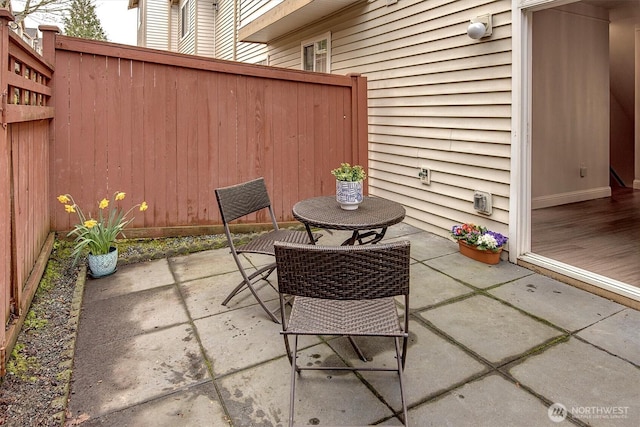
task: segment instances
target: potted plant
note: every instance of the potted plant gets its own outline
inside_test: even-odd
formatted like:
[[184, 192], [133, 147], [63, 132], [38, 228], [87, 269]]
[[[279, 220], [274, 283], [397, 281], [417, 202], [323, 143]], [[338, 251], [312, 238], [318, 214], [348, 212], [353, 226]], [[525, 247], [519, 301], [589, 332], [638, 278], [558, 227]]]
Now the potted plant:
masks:
[[363, 167], [359, 165], [352, 166], [348, 163], [341, 163], [340, 167], [332, 170], [331, 172], [336, 179], [336, 199], [342, 209], [349, 210], [353, 210], [357, 209], [359, 204], [363, 201], [363, 182], [366, 177], [366, 173]]
[[116, 268], [118, 254], [115, 240], [121, 233], [124, 238], [123, 229], [132, 222], [134, 218], [126, 219], [132, 210], [139, 207], [139, 211], [147, 211], [148, 205], [144, 201], [132, 207], [128, 211], [124, 212], [117, 202], [122, 201], [127, 195], [123, 192], [115, 192], [111, 201], [104, 197], [98, 204], [98, 214], [96, 219], [90, 213], [88, 217], [75, 202], [71, 194], [58, 195], [57, 200], [64, 205], [67, 212], [76, 214], [79, 221], [66, 236], [75, 236], [73, 254], [75, 264], [87, 249], [90, 273], [95, 278], [102, 277], [113, 273]]
[[459, 244], [460, 253], [473, 259], [489, 264], [497, 264], [500, 260], [500, 255], [504, 246], [507, 242], [508, 238], [499, 233], [491, 231], [484, 227], [470, 223], [466, 223], [461, 225], [454, 225], [451, 230], [451, 235]]

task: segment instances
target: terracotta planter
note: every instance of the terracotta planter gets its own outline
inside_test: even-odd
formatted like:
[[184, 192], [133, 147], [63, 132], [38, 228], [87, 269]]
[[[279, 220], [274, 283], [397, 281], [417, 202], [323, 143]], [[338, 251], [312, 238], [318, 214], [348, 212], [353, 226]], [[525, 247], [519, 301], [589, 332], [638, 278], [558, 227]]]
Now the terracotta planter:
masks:
[[501, 247], [498, 252], [494, 252], [489, 250], [480, 250], [473, 246], [471, 246], [462, 241], [458, 240], [459, 250], [461, 254], [475, 260], [488, 264], [494, 265], [500, 263], [500, 255], [502, 251]]

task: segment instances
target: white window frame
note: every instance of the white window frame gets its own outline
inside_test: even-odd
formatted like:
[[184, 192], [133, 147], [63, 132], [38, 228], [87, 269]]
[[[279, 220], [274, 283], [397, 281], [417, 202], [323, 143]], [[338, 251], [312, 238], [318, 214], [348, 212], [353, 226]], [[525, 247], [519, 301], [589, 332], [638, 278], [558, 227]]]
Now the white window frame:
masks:
[[[305, 71], [305, 48], [311, 46], [315, 46], [316, 43], [326, 40], [326, 70], [320, 71], [319, 72], [331, 73], [331, 35], [330, 31], [325, 33], [317, 36], [310, 39], [304, 40], [301, 44], [301, 69]], [[317, 71], [315, 65], [316, 61], [314, 59], [314, 69], [309, 71]], [[314, 49], [314, 58], [316, 53]]]
[[190, 10], [191, 0], [186, 0], [183, 4], [180, 9], [180, 38], [182, 39], [186, 37], [190, 32], [191, 28], [190, 15]]

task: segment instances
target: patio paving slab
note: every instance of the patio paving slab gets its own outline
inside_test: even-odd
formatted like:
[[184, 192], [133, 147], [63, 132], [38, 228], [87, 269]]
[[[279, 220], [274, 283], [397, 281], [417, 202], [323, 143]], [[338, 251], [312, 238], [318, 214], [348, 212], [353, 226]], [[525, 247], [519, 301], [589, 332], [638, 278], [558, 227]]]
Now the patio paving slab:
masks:
[[458, 245], [454, 242], [448, 239], [426, 232], [416, 232], [418, 233], [407, 235], [403, 235], [396, 238], [391, 238], [390, 241], [409, 240], [411, 243], [411, 258], [418, 261], [423, 261], [448, 255], [453, 254], [458, 252]]
[[159, 260], [151, 261], [138, 264], [120, 266], [115, 274], [98, 279], [88, 279], [83, 298], [83, 302], [86, 303], [110, 298], [121, 295], [129, 295], [135, 292], [164, 286], [173, 284], [175, 280], [169, 267], [168, 259], [161, 259]]
[[[269, 320], [263, 309], [258, 305], [253, 305], [248, 307], [204, 318], [194, 321], [203, 348], [212, 365], [213, 372], [216, 377], [226, 375], [237, 370], [258, 364], [285, 355], [285, 349], [284, 342], [279, 333], [281, 326]], [[319, 340], [315, 336], [309, 336], [300, 340], [300, 347], [316, 344]]]
[[[551, 402], [564, 405], [569, 413], [575, 413], [575, 418], [593, 426], [640, 426], [640, 369], [628, 362], [613, 356], [589, 344], [572, 337], [568, 342], [561, 343], [541, 353], [531, 357], [509, 370], [511, 374], [523, 386], [534, 390]], [[620, 417], [613, 418], [605, 413], [612, 415], [615, 410]]]
[[579, 332], [577, 335], [589, 342], [611, 353], [631, 362], [640, 368], [640, 312], [630, 308], [627, 308]]
[[[137, 335], [189, 322], [189, 318], [181, 301], [181, 297], [176, 286], [165, 286], [160, 288], [143, 290], [126, 295], [121, 295], [102, 300], [99, 304], [86, 305], [78, 335], [90, 345], [102, 345]], [[95, 283], [89, 282], [85, 290], [90, 292]], [[120, 313], [115, 317], [113, 313]]]
[[464, 283], [471, 285], [477, 288], [484, 289], [500, 284], [508, 282], [533, 274], [533, 272], [522, 267], [503, 261], [496, 265], [489, 265], [478, 261], [472, 260], [456, 252], [456, 253], [428, 260], [425, 264]]
[[[489, 367], [475, 359], [458, 347], [416, 322], [412, 320], [409, 327], [410, 338], [404, 375], [407, 405], [413, 405], [466, 381], [488, 372]], [[353, 366], [364, 367], [370, 363], [379, 366], [396, 367], [395, 351], [392, 339], [383, 338], [364, 340], [356, 339], [360, 348], [371, 362], [364, 362], [357, 358], [347, 339], [334, 340], [329, 343], [343, 358], [348, 359]], [[361, 375], [377, 390], [396, 412], [401, 411], [401, 405], [397, 375], [387, 372], [362, 371]]]
[[84, 345], [77, 348], [74, 363], [74, 374], [73, 395], [70, 401], [69, 408], [74, 417], [84, 414], [91, 418], [100, 416], [154, 399], [195, 384], [208, 378], [206, 365], [193, 330], [189, 325], [178, 325], [170, 328], [139, 335], [117, 341], [89, 347]]
[[420, 406], [408, 412], [411, 425], [424, 427], [461, 426], [488, 427], [505, 426], [533, 427], [558, 425], [548, 418], [548, 409], [539, 399], [498, 375], [494, 374], [465, 385], [448, 393], [439, 399]]
[[156, 427], [195, 426], [228, 426], [228, 419], [219, 401], [215, 398], [216, 392], [212, 381], [201, 384], [195, 385], [160, 398], [154, 399], [125, 409], [117, 412], [113, 412], [98, 418], [90, 419], [81, 423], [82, 427], [107, 426], [132, 427], [147, 427], [151, 425]]
[[[296, 382], [296, 399], [294, 419], [297, 425], [354, 425], [353, 420], [358, 420], [359, 425], [367, 425], [393, 416], [393, 412], [352, 373], [347, 371], [302, 371]], [[269, 426], [287, 426], [289, 413], [290, 366], [286, 356], [220, 379], [221, 394], [231, 415], [235, 427]], [[340, 360], [326, 344], [319, 344], [299, 352], [299, 364], [303, 366], [309, 364], [341, 365]]]
[[579, 289], [550, 278], [538, 275], [530, 275], [523, 278], [491, 290], [490, 293], [533, 315], [546, 320], [561, 328], [572, 332], [586, 327], [600, 321], [613, 314], [624, 309], [624, 306], [596, 295], [585, 292]]
[[524, 314], [511, 307], [485, 296], [478, 295], [463, 300], [422, 312], [419, 315], [429, 321], [436, 327], [460, 343], [494, 364], [499, 365], [519, 356], [563, 334], [559, 331]]
[[429, 307], [460, 296], [473, 293], [473, 289], [460, 283], [454, 279], [431, 268], [421, 263], [416, 263], [411, 265], [410, 274], [411, 274], [410, 299], [410, 310], [414, 311]]
[[[192, 319], [197, 319], [257, 304], [256, 299], [250, 291], [246, 289], [235, 295], [227, 305], [223, 307], [222, 303], [229, 294], [241, 282], [241, 275], [237, 272], [233, 272], [189, 281], [178, 284], [185, 301], [188, 310]], [[265, 282], [261, 281], [254, 287], [269, 309], [275, 309], [279, 306], [278, 293]]]

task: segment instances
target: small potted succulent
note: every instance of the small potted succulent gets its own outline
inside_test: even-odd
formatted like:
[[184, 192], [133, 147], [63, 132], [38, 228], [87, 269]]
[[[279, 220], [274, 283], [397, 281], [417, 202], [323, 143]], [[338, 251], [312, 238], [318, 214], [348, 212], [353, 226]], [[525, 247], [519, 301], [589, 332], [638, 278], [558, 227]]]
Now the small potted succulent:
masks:
[[340, 167], [332, 170], [331, 172], [336, 179], [336, 199], [342, 209], [349, 210], [353, 210], [357, 209], [359, 204], [363, 202], [363, 182], [366, 177], [366, 173], [363, 167], [359, 165], [352, 166], [348, 163], [341, 163]]
[[453, 239], [457, 241], [459, 245], [460, 253], [473, 259], [489, 264], [497, 264], [500, 260], [500, 254], [508, 240], [508, 238], [499, 233], [491, 231], [484, 227], [470, 223], [466, 223], [461, 225], [454, 225], [451, 230], [451, 235]]
[[121, 234], [124, 238], [123, 229], [131, 223], [134, 218], [127, 219], [127, 215], [137, 208], [141, 211], [145, 211], [149, 207], [145, 201], [135, 205], [125, 212], [116, 204], [125, 198], [125, 193], [119, 191], [114, 193], [111, 201], [105, 198], [98, 202], [98, 214], [96, 219], [89, 213], [88, 217], [76, 203], [70, 194], [58, 195], [57, 200], [64, 205], [66, 212], [76, 214], [79, 221], [68, 234], [68, 236], [75, 236], [75, 244], [73, 252], [74, 264], [88, 249], [88, 258], [90, 274], [95, 278], [106, 276], [115, 272], [118, 255], [115, 239]]

